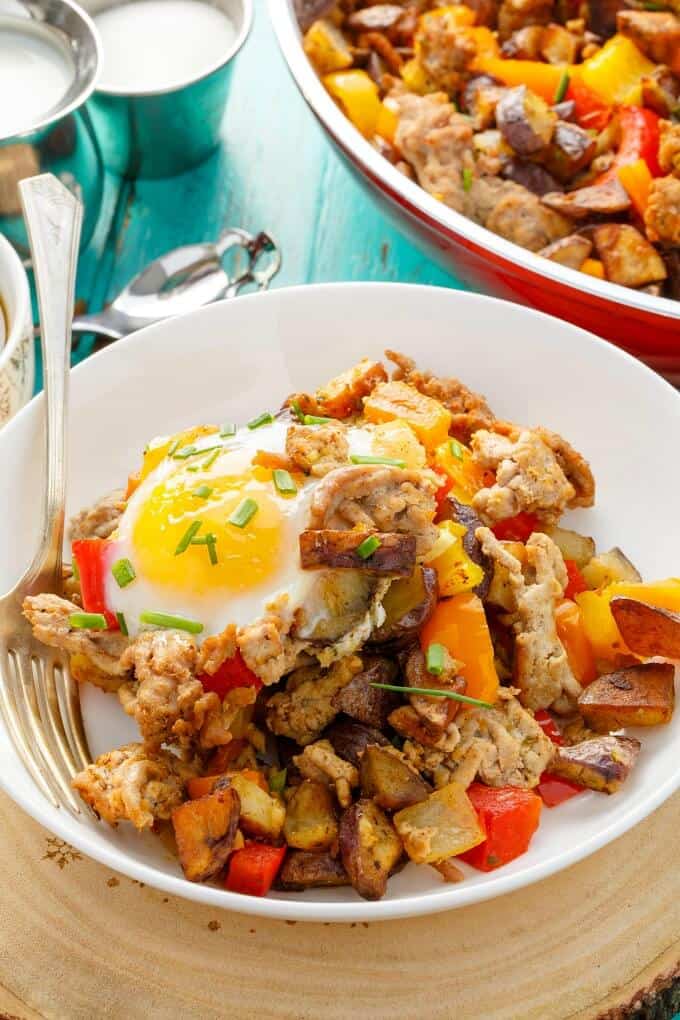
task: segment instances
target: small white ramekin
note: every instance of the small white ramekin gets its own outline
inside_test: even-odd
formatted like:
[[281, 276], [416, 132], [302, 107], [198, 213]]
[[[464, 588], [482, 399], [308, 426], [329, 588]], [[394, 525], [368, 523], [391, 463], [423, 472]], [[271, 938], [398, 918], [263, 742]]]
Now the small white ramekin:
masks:
[[30, 295], [28, 280], [20, 259], [12, 246], [4, 236], [0, 235], [0, 302], [6, 319], [7, 335], [6, 341], [0, 348], [0, 429], [31, 398], [34, 386], [35, 366], [35, 356]]

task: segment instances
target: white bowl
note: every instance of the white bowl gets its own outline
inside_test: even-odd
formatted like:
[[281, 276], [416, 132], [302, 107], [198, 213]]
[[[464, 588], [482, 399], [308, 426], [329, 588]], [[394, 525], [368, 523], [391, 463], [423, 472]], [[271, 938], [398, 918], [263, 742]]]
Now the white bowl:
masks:
[[0, 234], [0, 429], [22, 407], [27, 403], [33, 393], [35, 362], [30, 295], [27, 277], [19, 257], [7, 239]]
[[[649, 579], [679, 572], [677, 508], [680, 503], [680, 474], [669, 467], [680, 444], [680, 396], [650, 370], [610, 345], [567, 324], [513, 304], [450, 290], [389, 284], [340, 284], [288, 289], [209, 306], [187, 316], [145, 329], [81, 364], [72, 375], [69, 513], [117, 485], [137, 466], [148, 438], [199, 422], [244, 421], [297, 389], [312, 388], [366, 355], [380, 356], [385, 345], [410, 353], [422, 365], [443, 374], [455, 374], [487, 397], [499, 416], [530, 424], [543, 423], [565, 435], [590, 458], [599, 484], [597, 507], [571, 515], [575, 524], [593, 535], [602, 549], [619, 544]], [[643, 750], [632, 777], [621, 792], [611, 797], [589, 792], [545, 814], [528, 853], [495, 873], [483, 874], [468, 867], [462, 884], [446, 886], [430, 868], [410, 866], [390, 881], [386, 898], [377, 903], [362, 902], [352, 889], [318, 890], [258, 899], [184, 881], [177, 864], [152, 835], [141, 838], [125, 825], [115, 831], [84, 816], [78, 820], [49, 806], [20, 765], [4, 730], [0, 730], [0, 786], [44, 826], [87, 854], [129, 876], [172, 893], [228, 909], [275, 917], [319, 921], [375, 920], [440, 911], [496, 896], [543, 878], [583, 858], [636, 824], [680, 786], [680, 715], [670, 725], [642, 732]], [[38, 397], [0, 435], [0, 478], [13, 497], [0, 506], [0, 590], [12, 585], [35, 547], [42, 490], [41, 439], [44, 403]], [[83, 704], [92, 750], [96, 755], [134, 737], [134, 728], [113, 698], [87, 686], [83, 688]]]

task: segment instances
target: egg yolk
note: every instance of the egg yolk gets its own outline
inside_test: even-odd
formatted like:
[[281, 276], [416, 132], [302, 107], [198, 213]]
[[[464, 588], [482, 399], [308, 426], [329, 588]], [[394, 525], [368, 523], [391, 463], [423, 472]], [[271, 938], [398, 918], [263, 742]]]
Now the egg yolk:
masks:
[[[201, 476], [180, 470], [157, 485], [140, 508], [131, 534], [139, 573], [150, 582], [196, 593], [219, 589], [235, 594], [255, 588], [279, 569], [281, 552], [284, 547], [284, 514], [274, 495], [270, 471], [252, 468], [237, 475]], [[244, 499], [254, 500], [258, 507], [255, 513], [242, 528], [228, 521]], [[194, 525], [194, 541], [183, 551], [177, 552], [191, 525]], [[217, 563], [211, 562], [209, 546], [200, 540], [211, 534], [216, 539], [212, 545]]]

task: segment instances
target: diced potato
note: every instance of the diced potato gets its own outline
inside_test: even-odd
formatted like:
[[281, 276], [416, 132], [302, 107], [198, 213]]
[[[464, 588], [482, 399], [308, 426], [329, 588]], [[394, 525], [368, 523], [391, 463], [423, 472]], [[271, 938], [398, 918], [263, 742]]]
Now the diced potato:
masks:
[[394, 823], [409, 857], [417, 863], [436, 863], [468, 850], [484, 841], [485, 835], [475, 810], [462, 786], [453, 782], [430, 794], [427, 799], [400, 811], [394, 816]]
[[304, 780], [300, 785], [294, 788], [288, 801], [285, 822], [283, 828], [284, 838], [289, 846], [308, 851], [318, 851], [327, 849], [335, 842], [338, 832], [338, 826], [335, 814], [331, 792], [324, 784], [311, 780]]
[[376, 426], [373, 433], [372, 452], [376, 455], [403, 460], [407, 468], [416, 469], [423, 469], [426, 465], [426, 451], [407, 422], [396, 419]]
[[362, 399], [372, 392], [374, 387], [387, 379], [387, 374], [382, 364], [368, 359], [362, 359], [357, 365], [331, 380], [317, 392], [317, 398], [325, 413], [332, 417], [342, 419], [361, 411]]
[[581, 569], [592, 560], [596, 553], [596, 547], [593, 538], [582, 535], [574, 531], [555, 526], [545, 531], [560, 550], [565, 559], [570, 559], [576, 562], [577, 566]]
[[588, 788], [610, 794], [616, 792], [629, 775], [637, 759], [642, 744], [634, 738], [609, 735], [583, 741], [571, 746], [557, 747], [549, 767], [549, 771]]
[[310, 27], [304, 37], [304, 50], [319, 74], [325, 74], [350, 67], [354, 61], [349, 45], [340, 30], [330, 21], [326, 19], [321, 19], [314, 22]]
[[413, 387], [400, 381], [392, 381], [379, 384], [364, 401], [364, 413], [367, 420], [378, 423], [402, 418], [411, 427], [422, 444], [428, 449], [433, 449], [446, 440], [451, 422], [451, 413], [437, 401], [421, 393]]
[[664, 280], [667, 276], [667, 270], [664, 262], [659, 253], [643, 234], [630, 224], [607, 223], [596, 226], [592, 234], [595, 247], [604, 267], [607, 280], [624, 286], [637, 287]]
[[619, 548], [615, 547], [609, 551], [590, 558], [588, 562], [582, 566], [582, 574], [589, 588], [594, 589], [602, 587], [616, 581], [622, 581], [635, 583], [643, 581], [641, 575], [630, 561]]
[[230, 784], [238, 792], [241, 802], [240, 825], [246, 833], [275, 841], [279, 837], [283, 828], [286, 815], [286, 808], [280, 799], [264, 791], [257, 783], [246, 777], [242, 773], [230, 776]]
[[296, 850], [287, 854], [286, 858], [279, 874], [279, 883], [286, 890], [301, 890], [312, 888], [345, 886], [350, 884], [349, 878], [341, 861], [326, 852], [311, 852]]
[[383, 601], [383, 606], [386, 615], [383, 624], [372, 632], [370, 643], [375, 644], [391, 643], [395, 646], [409, 642], [415, 638], [424, 624], [432, 614], [436, 606], [438, 595], [436, 571], [429, 567], [417, 566], [410, 578], [398, 579], [391, 584]]
[[379, 806], [388, 810], [399, 810], [424, 800], [431, 791], [431, 787], [421, 776], [400, 754], [395, 748], [370, 746], [363, 753], [360, 764], [360, 783], [363, 796], [374, 800]]
[[340, 852], [343, 864], [353, 886], [362, 897], [369, 900], [379, 900], [385, 893], [388, 876], [403, 854], [402, 844], [386, 814], [371, 800], [361, 799], [345, 811], [340, 822], [339, 838]]
[[222, 869], [232, 849], [239, 823], [240, 802], [238, 793], [231, 788], [221, 789], [197, 800], [186, 801], [172, 812], [172, 820], [180, 862], [186, 878], [192, 881], [205, 881]]
[[630, 650], [636, 654], [649, 657], [660, 657], [672, 660], [680, 660], [680, 614], [655, 606], [651, 606], [633, 599], [622, 597], [615, 597], [610, 604], [612, 613], [621, 634]]
[[364, 669], [333, 697], [333, 706], [359, 722], [380, 729], [386, 725], [389, 714], [400, 702], [399, 694], [373, 687], [374, 683], [394, 684], [398, 673], [397, 663], [392, 660], [378, 656], [373, 657], [363, 655]]
[[357, 767], [367, 746], [374, 744], [383, 746], [388, 745], [388, 741], [381, 731], [371, 726], [365, 725], [350, 719], [335, 721], [323, 734], [330, 742], [336, 754]]
[[674, 711], [674, 667], [669, 664], [651, 663], [629, 667], [600, 677], [584, 689], [578, 700], [579, 709], [587, 725], [598, 732], [604, 732], [629, 726], [651, 726], [669, 722]]

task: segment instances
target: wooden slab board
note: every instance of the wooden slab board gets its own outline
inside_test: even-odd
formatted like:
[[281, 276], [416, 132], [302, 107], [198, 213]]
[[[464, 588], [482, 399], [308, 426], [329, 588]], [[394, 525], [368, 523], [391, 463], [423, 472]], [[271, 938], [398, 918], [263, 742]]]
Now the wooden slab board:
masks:
[[205, 1020], [228, 1017], [285, 1020], [345, 1020], [351, 1015], [380, 1020], [450, 1020], [620, 1020], [655, 998], [680, 972], [680, 870], [677, 865], [680, 793], [632, 832], [566, 872], [512, 895], [472, 907], [419, 919], [371, 924], [326, 925], [264, 920], [225, 912], [172, 897], [119, 875], [88, 859], [48, 833], [0, 794], [0, 1017], [49, 1018], [56, 1020]]

